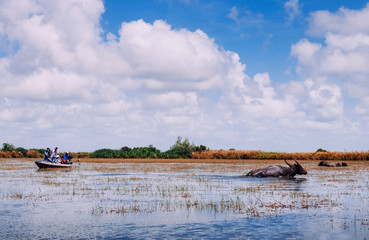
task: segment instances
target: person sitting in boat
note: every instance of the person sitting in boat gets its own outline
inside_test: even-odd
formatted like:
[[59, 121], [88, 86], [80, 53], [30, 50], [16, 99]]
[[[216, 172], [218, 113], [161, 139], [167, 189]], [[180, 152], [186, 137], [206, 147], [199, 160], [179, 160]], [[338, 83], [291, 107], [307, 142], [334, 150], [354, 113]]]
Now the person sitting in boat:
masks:
[[64, 160], [64, 155], [61, 155], [60, 158], [60, 163], [62, 164], [66, 164], [67, 163], [65, 159]]
[[67, 163], [70, 163], [71, 159], [71, 157], [69, 153], [70, 152], [67, 152], [63, 154], [64, 161]]
[[47, 148], [45, 152], [44, 153], [44, 159], [42, 160], [52, 162], [51, 158], [50, 160], [50, 156], [51, 152], [50, 154], [50, 148]]
[[58, 163], [60, 161], [59, 156], [57, 153], [58, 149], [58, 147], [54, 147], [51, 157], [51, 161], [54, 163]]

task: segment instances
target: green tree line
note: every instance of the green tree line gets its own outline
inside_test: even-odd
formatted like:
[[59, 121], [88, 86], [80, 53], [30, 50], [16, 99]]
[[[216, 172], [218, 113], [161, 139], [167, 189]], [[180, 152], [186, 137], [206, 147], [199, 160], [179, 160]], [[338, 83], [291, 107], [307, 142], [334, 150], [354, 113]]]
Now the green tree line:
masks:
[[[192, 143], [186, 138], [178, 137], [174, 145], [171, 146], [169, 150], [163, 152], [158, 149], [152, 145], [150, 145], [147, 147], [136, 147], [132, 148], [125, 146], [118, 149], [113, 149], [105, 148], [96, 150], [90, 153], [71, 153], [72, 157], [83, 158], [85, 157], [90, 158], [191, 158], [193, 152], [197, 152], [206, 151], [210, 149], [203, 145], [196, 146]], [[0, 152], [0, 158], [19, 158], [23, 157], [32, 158], [38, 158], [42, 157], [46, 149], [36, 149], [34, 148], [30, 149], [26, 149], [22, 147], [16, 147], [12, 144], [8, 143], [3, 143], [3, 146]]]
[[[89, 153], [87, 152], [82, 152], [70, 153], [73, 158], [156, 158], [160, 158], [164, 159], [177, 158], [210, 159], [252, 159], [297, 160], [340, 160], [338, 161], [350, 160], [369, 161], [369, 152], [332, 152], [319, 148], [316, 152], [298, 153], [270, 152], [247, 150], [249, 151], [231, 149], [229, 150], [211, 150], [207, 147], [203, 145], [196, 146], [186, 138], [178, 137], [175, 143], [171, 146], [169, 150], [163, 152], [151, 145], [147, 147], [136, 147], [132, 148], [125, 146], [118, 149], [111, 149], [107, 148], [99, 149]], [[38, 148], [27, 149], [20, 147], [16, 147], [12, 144], [8, 143], [4, 143], [0, 151], [0, 158], [42, 158], [45, 149], [36, 149]]]

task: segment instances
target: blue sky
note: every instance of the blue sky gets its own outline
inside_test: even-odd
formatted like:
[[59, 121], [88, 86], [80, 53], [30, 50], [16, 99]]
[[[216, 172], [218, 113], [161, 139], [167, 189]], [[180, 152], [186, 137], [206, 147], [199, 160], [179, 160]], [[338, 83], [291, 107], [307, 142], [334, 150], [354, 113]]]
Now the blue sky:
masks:
[[[308, 28], [308, 19], [311, 12], [322, 10], [336, 12], [341, 7], [352, 9], [359, 9], [364, 7], [367, 1], [360, 0], [354, 1], [341, 0], [329, 1], [297, 1], [299, 12], [291, 19], [289, 13], [284, 4], [289, 1], [277, 0], [237, 1], [173, 1], [169, 0], [147, 1], [127, 1], [111, 0], [105, 2], [105, 12], [102, 17], [102, 26], [105, 31], [117, 33], [122, 23], [142, 19], [147, 22], [151, 23], [156, 20], [161, 19], [167, 22], [174, 28], [178, 29], [185, 28], [191, 31], [200, 29], [207, 33], [210, 37], [215, 39], [216, 43], [228, 50], [234, 51], [240, 55], [241, 61], [247, 65], [246, 72], [251, 75], [261, 72], [267, 72], [276, 77], [276, 81], [291, 80], [284, 74], [286, 70], [290, 70], [295, 59], [290, 59], [290, 47], [300, 39], [306, 37], [306, 32]], [[233, 8], [237, 9], [237, 21], [230, 16]], [[323, 41], [323, 38], [316, 38], [315, 41]]]
[[102, 147], [116, 148], [154, 145], [162, 150], [168, 150], [178, 136], [187, 137], [196, 144], [202, 144], [214, 149], [235, 149], [275, 151], [314, 151], [319, 148], [335, 151], [367, 151], [369, 127], [369, 5], [367, 1], [315, 1], [290, 0], [226, 1], [166, 0], [155, 1], [81, 0], [51, 1], [35, 0], [5, 1], [0, 1], [0, 116], [0, 141], [29, 148], [58, 146], [61, 151], [91, 151]]

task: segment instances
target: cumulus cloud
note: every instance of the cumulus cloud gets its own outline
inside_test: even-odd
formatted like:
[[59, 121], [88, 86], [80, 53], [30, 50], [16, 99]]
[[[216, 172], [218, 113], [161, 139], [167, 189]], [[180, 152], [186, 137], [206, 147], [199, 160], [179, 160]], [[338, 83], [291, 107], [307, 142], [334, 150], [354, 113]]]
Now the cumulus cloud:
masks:
[[[121, 88], [129, 88], [206, 90], [220, 87], [224, 84], [224, 80], [233, 66], [235, 53], [224, 51], [210, 38], [200, 30], [193, 32], [184, 29], [176, 30], [164, 21], [158, 20], [151, 24], [140, 20], [122, 24], [118, 39], [109, 33], [109, 41], [102, 41], [101, 31], [98, 21], [104, 8], [99, 0], [96, 5], [87, 4], [83, 1], [71, 1], [67, 3], [47, 3], [39, 4], [31, 1], [22, 8], [23, 17], [18, 17], [16, 22], [11, 12], [15, 11], [12, 4], [5, 4], [4, 8], [8, 14], [1, 16], [7, 29], [3, 29], [2, 34], [19, 43], [19, 48], [16, 54], [2, 59], [0, 69], [9, 79], [6, 84], [7, 88], [2, 90], [3, 94], [7, 96], [14, 96], [20, 93], [25, 97], [34, 94], [26, 91], [31, 85], [37, 88], [37, 92], [43, 100], [53, 96], [60, 97], [58, 92], [50, 93], [49, 89], [65, 89], [65, 93], [59, 93], [63, 96], [70, 97], [75, 89], [79, 89], [82, 95], [102, 87], [99, 83], [101, 75], [105, 83], [117, 84]], [[68, 24], [62, 25], [62, 17], [67, 18]]]
[[325, 34], [329, 32], [337, 34], [348, 35], [355, 35], [358, 33], [369, 34], [369, 2], [363, 9], [357, 10], [352, 10], [342, 7], [335, 13], [327, 11], [316, 11], [311, 14], [309, 28], [308, 32], [313, 35], [318, 36], [325, 36]]
[[[355, 107], [358, 113], [364, 113], [364, 106], [368, 107], [366, 98], [369, 88], [368, 82], [363, 79], [369, 79], [369, 71], [367, 66], [369, 66], [369, 28], [368, 21], [369, 3], [363, 9], [357, 10], [351, 10], [344, 8], [340, 8], [335, 14], [327, 11], [318, 11], [311, 14], [308, 33], [317, 36], [321, 36], [325, 39], [324, 44], [311, 42], [305, 38], [291, 47], [291, 55], [297, 58], [299, 63], [298, 71], [303, 72], [313, 80], [315, 84], [320, 84], [319, 89], [326, 89], [325, 84], [329, 84], [330, 91], [330, 96], [335, 96], [336, 100], [331, 99], [331, 103], [335, 103], [331, 110], [326, 110], [333, 115], [342, 112], [342, 103], [338, 104], [338, 99], [342, 97], [342, 90], [351, 97], [359, 100], [358, 106]], [[315, 90], [309, 95], [316, 98], [318, 102], [324, 100], [317, 96]], [[345, 84], [336, 85], [335, 82]], [[338, 87], [343, 89], [339, 91]]]
[[296, 44], [291, 47], [291, 55], [297, 58], [299, 63], [300, 64], [306, 66], [312, 66], [316, 67], [314, 63], [315, 63], [315, 60], [316, 56], [321, 48], [322, 48], [321, 44], [317, 43], [313, 43], [306, 39], [302, 39]]
[[166, 21], [159, 20], [149, 23], [142, 20], [122, 23], [118, 37], [110, 33], [104, 34], [100, 24], [101, 14], [105, 11], [101, 1], [74, 0], [59, 2], [24, 0], [22, 1], [2, 1], [0, 17], [1, 21], [0, 33], [3, 46], [15, 46], [14, 49], [0, 59], [1, 88], [0, 95], [4, 104], [0, 108], [0, 120], [1, 126], [27, 121], [28, 127], [21, 126], [27, 134], [34, 134], [31, 129], [55, 129], [54, 134], [58, 134], [59, 128], [73, 129], [74, 135], [88, 135], [85, 129], [95, 129], [96, 133], [103, 132], [108, 136], [130, 136], [142, 140], [146, 134], [163, 131], [174, 137], [191, 130], [211, 128], [216, 126], [203, 127], [221, 98], [231, 95], [235, 91], [245, 92], [247, 88], [245, 84], [245, 65], [240, 62], [237, 54], [223, 49], [216, 44], [214, 40], [201, 30], [191, 31], [184, 29], [173, 29]]
[[[129, 23], [123, 23], [119, 33], [120, 37], [116, 45], [117, 49], [124, 57], [129, 64], [132, 77], [146, 87], [181, 89], [199, 89], [206, 90], [221, 87], [226, 74], [232, 67], [232, 53], [221, 50], [218, 45], [203, 32], [199, 30], [192, 32], [185, 29], [176, 30], [172, 29], [170, 25], [163, 21], [157, 20], [152, 25], [141, 20]], [[153, 80], [151, 85], [145, 82], [150, 79]]]
[[[291, 55], [297, 58], [299, 71], [307, 79], [291, 82], [277, 86], [267, 72], [250, 77], [245, 74], [246, 66], [240, 59], [237, 53], [224, 49], [202, 30], [175, 29], [167, 22], [159, 19], [151, 23], [140, 20], [122, 23], [117, 35], [103, 32], [100, 23], [104, 7], [102, 0], [78, 0], [56, 1], [19, 0], [15, 1], [0, 1], [0, 45], [7, 54], [0, 58], [0, 130], [9, 142], [27, 147], [51, 144], [77, 148], [72, 150], [91, 150], [103, 147], [140, 146], [152, 144], [168, 148], [178, 135], [192, 137], [215, 147], [240, 147], [261, 148], [274, 142], [275, 137], [292, 128], [324, 129], [343, 128], [341, 119], [344, 112], [343, 95], [348, 93], [354, 97], [355, 87], [362, 89], [359, 103], [354, 110], [363, 115], [369, 103], [367, 97], [368, 87], [365, 81], [368, 71], [363, 67], [367, 62], [368, 32], [357, 32], [354, 36], [341, 31], [325, 31], [326, 43], [314, 43], [306, 38], [296, 43], [291, 50]], [[345, 93], [332, 76], [338, 73], [355, 75], [354, 84], [345, 87]], [[233, 8], [229, 17], [243, 21], [260, 20], [262, 16], [247, 12], [239, 16], [237, 8]], [[319, 14], [312, 14], [310, 31], [314, 32], [315, 27]], [[298, 1], [290, 1], [289, 8], [296, 13], [293, 7]], [[289, 132], [292, 139], [301, 136], [295, 132]], [[280, 140], [276, 145], [272, 151], [284, 146]], [[331, 29], [327, 25], [319, 29]]]

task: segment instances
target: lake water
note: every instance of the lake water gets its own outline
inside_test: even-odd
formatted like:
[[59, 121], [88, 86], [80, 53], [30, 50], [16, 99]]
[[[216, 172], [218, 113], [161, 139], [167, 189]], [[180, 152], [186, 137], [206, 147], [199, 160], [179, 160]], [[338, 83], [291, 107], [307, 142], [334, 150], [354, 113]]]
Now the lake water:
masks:
[[298, 176], [294, 179], [266, 178], [267, 179], [245, 178], [241, 176], [254, 168], [270, 165], [263, 161], [238, 164], [189, 163], [76, 163], [71, 170], [39, 170], [32, 160], [0, 160], [0, 221], [0, 239], [242, 239], [369, 239], [369, 164], [365, 162], [350, 162], [348, 168], [325, 168], [317, 166], [317, 162], [307, 161], [300, 162], [309, 173], [304, 176]]

